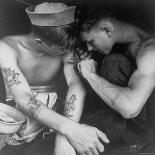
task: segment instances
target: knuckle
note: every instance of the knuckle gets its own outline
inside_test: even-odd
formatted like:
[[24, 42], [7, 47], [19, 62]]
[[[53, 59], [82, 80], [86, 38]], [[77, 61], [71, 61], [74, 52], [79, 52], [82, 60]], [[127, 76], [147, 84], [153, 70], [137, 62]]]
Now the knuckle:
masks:
[[90, 144], [88, 148], [90, 150], [94, 148], [95, 147], [95, 143], [93, 142], [91, 143]]

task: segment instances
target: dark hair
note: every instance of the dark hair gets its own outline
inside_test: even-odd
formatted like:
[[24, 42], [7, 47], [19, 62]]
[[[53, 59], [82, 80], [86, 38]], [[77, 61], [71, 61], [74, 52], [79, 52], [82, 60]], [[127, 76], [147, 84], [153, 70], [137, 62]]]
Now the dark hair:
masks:
[[59, 46], [65, 49], [76, 52], [76, 55], [81, 59], [82, 59], [87, 56], [88, 56], [89, 52], [88, 54], [84, 54], [88, 52], [86, 49], [85, 45], [82, 42], [80, 38], [79, 31], [78, 31], [76, 22], [67, 25], [57, 26], [40, 26], [32, 25], [31, 28], [34, 35], [38, 36], [46, 43], [50, 46], [54, 44]]
[[59, 26], [40, 26], [32, 25], [32, 27], [31, 28], [34, 35], [38, 36], [46, 43], [50, 46], [54, 44], [59, 46], [63, 48], [70, 49], [72, 49], [75, 45], [77, 34], [76, 26], [75, 23], [71, 23], [71, 24]]
[[121, 0], [122, 1], [116, 0], [98, 0], [90, 2], [92, 0], [84, 0], [88, 3], [81, 1], [85, 4], [81, 4], [79, 9], [81, 13], [78, 16], [79, 20], [79, 24], [78, 24], [81, 31], [90, 31], [101, 19], [106, 18], [110, 18], [132, 24], [145, 30], [148, 32], [152, 33], [154, 29], [154, 22], [151, 22], [153, 17], [149, 8], [153, 9], [150, 4], [152, 4], [144, 1], [138, 0], [139, 1]]
[[100, 5], [88, 5], [83, 7], [82, 7], [78, 10], [80, 10], [78, 16], [78, 26], [80, 31], [88, 31], [88, 33], [91, 29], [96, 27], [100, 21], [101, 19], [106, 18], [115, 18], [115, 17], [112, 11], [111, 11], [105, 7], [104, 7]]

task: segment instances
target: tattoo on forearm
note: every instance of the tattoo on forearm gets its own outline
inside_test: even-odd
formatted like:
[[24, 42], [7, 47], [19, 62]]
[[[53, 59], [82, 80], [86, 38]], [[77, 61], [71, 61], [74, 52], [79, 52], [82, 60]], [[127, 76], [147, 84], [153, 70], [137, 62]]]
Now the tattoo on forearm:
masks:
[[27, 109], [30, 115], [31, 116], [35, 118], [37, 118], [39, 113], [40, 113], [41, 109], [45, 108], [44, 107], [42, 103], [34, 97], [32, 95], [32, 98], [31, 96], [27, 105]]
[[37, 91], [32, 90], [32, 95], [36, 98], [38, 96], [39, 92]]
[[5, 80], [11, 88], [12, 85], [17, 85], [21, 84], [21, 80], [20, 82], [19, 77], [20, 74], [15, 72], [13, 69], [12, 71], [10, 67], [6, 68], [4, 67], [0, 69], [2, 70], [4, 77]]
[[75, 109], [75, 102], [77, 99], [76, 100], [76, 95], [72, 95], [69, 100], [69, 101], [65, 103], [64, 110], [64, 115], [69, 118], [72, 117], [73, 117], [72, 111], [73, 113]]

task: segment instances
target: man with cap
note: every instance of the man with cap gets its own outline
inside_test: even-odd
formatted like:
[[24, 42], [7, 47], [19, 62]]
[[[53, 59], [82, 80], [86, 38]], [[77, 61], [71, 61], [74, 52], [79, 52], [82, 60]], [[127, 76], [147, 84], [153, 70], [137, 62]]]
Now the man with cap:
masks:
[[[77, 60], [75, 52], [76, 34], [74, 27], [75, 18], [74, 17], [76, 7], [74, 6], [69, 7], [62, 3], [43, 3], [36, 6], [32, 6], [26, 9], [26, 11], [32, 23], [32, 33], [24, 35], [10, 36], [3, 38], [0, 42], [0, 65], [4, 80], [6, 91], [6, 96], [8, 100], [12, 99], [16, 102], [16, 107], [27, 116], [27, 120], [18, 133], [13, 135], [11, 139], [1, 152], [1, 155], [16, 154], [25, 155], [36, 154], [45, 155], [52, 154], [52, 147], [55, 142], [55, 155], [64, 155], [62, 154], [72, 155], [76, 154], [75, 151], [81, 154], [97, 154], [104, 151], [104, 147], [102, 142], [109, 143], [109, 141], [104, 133], [94, 127], [83, 125], [78, 123], [82, 114], [85, 95], [85, 90], [75, 69], [75, 64]], [[63, 92], [65, 91], [61, 84], [62, 84], [59, 80], [60, 73], [63, 73], [67, 83], [68, 87], [67, 95], [66, 96], [63, 110], [63, 116], [58, 113], [58, 102], [60, 97], [58, 93], [58, 100], [57, 97], [57, 92]], [[44, 126], [54, 130], [50, 132], [56, 131], [56, 140], [54, 142], [49, 133], [44, 131]], [[55, 89], [59, 86], [59, 90]], [[11, 145], [18, 145], [16, 146], [9, 146]], [[57, 101], [55, 105], [56, 98]]]

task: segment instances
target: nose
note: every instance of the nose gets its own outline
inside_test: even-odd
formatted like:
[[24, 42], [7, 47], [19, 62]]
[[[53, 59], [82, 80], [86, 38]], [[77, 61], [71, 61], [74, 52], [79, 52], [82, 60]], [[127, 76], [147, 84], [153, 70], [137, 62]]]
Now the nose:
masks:
[[93, 46], [89, 44], [87, 44], [88, 51], [92, 51], [93, 50]]

